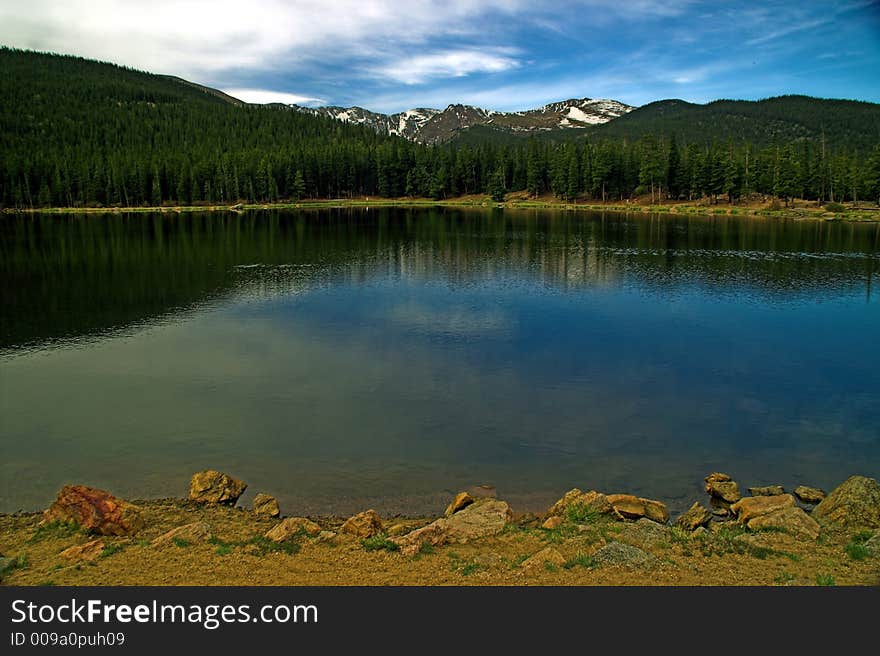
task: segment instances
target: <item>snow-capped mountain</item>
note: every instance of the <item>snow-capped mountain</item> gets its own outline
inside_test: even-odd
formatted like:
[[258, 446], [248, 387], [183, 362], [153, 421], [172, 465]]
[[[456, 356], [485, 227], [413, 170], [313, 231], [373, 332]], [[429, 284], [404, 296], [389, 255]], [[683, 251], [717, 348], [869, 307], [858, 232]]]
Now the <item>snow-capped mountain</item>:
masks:
[[487, 125], [503, 131], [532, 132], [563, 128], [577, 129], [608, 122], [630, 111], [635, 108], [614, 100], [584, 98], [567, 100], [549, 104], [537, 109], [514, 112], [498, 112], [461, 104], [451, 104], [445, 109], [417, 108], [390, 115], [377, 113], [358, 107], [347, 108], [331, 106], [313, 108], [291, 105], [294, 110], [320, 116], [327, 116], [342, 121], [367, 125], [380, 132], [404, 137], [408, 139], [425, 143], [437, 143], [449, 140], [462, 130], [479, 125]]

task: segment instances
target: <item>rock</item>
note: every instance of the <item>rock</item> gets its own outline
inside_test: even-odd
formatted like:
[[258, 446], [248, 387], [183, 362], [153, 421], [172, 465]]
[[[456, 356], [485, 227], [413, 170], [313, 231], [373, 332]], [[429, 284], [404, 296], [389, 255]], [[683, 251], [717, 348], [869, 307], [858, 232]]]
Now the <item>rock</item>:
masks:
[[818, 504], [826, 498], [826, 492], [817, 488], [813, 488], [801, 485], [795, 488], [794, 495], [802, 502], [810, 504]]
[[566, 561], [563, 555], [553, 547], [548, 547], [539, 551], [524, 561], [521, 566], [523, 570], [527, 570], [537, 568], [545, 568], [548, 563], [558, 567], [563, 565]]
[[207, 470], [194, 474], [191, 479], [189, 499], [201, 503], [213, 503], [234, 505], [247, 487], [247, 483], [223, 473], [213, 470]]
[[712, 517], [712, 513], [697, 501], [690, 508], [690, 509], [678, 517], [675, 522], [675, 525], [684, 530], [693, 531], [708, 524]]
[[176, 540], [181, 540], [190, 543], [203, 542], [208, 540], [213, 537], [210, 526], [204, 522], [199, 521], [178, 527], [163, 534], [152, 540], [151, 546], [159, 546], [170, 543]]
[[864, 544], [865, 547], [871, 555], [876, 557], [880, 557], [880, 529], [875, 531], [873, 536], [867, 540]]
[[80, 485], [67, 485], [60, 490], [54, 503], [44, 514], [42, 524], [53, 522], [74, 522], [87, 531], [102, 535], [131, 535], [142, 529], [145, 524], [139, 508], [103, 490]]
[[316, 537], [317, 541], [322, 542], [328, 542], [334, 540], [337, 536], [337, 532], [323, 530], [318, 533]]
[[403, 536], [392, 538], [404, 555], [411, 555], [418, 552], [422, 544], [437, 546], [448, 543], [461, 543], [498, 534], [513, 517], [509, 506], [506, 502], [494, 499], [481, 499], [447, 518], [441, 518], [424, 527], [415, 530]]
[[513, 520], [517, 526], [524, 527], [538, 527], [542, 522], [541, 517], [531, 512], [527, 512]]
[[739, 490], [738, 485], [735, 481], [709, 481], [706, 486], [706, 492], [711, 496], [727, 503], [734, 503], [740, 500], [742, 497]]
[[466, 492], [475, 499], [488, 498], [497, 498], [497, 489], [491, 485], [480, 484], [482, 485], [477, 485], [467, 488]]
[[560, 516], [556, 515], [557, 516], [552, 516], [546, 519], [541, 526], [541, 528], [551, 530], [557, 529], [564, 523], [564, 519]]
[[714, 472], [705, 477], [704, 480], [707, 485], [711, 483], [718, 482], [729, 482], [733, 480], [731, 476], [727, 474], [718, 472]]
[[669, 518], [669, 513], [667, 507], [661, 502], [649, 499], [636, 497], [634, 495], [622, 494], [607, 495], [607, 500], [618, 514], [627, 519], [636, 519], [644, 517], [660, 523], [666, 523]]
[[641, 567], [652, 566], [658, 561], [655, 557], [636, 547], [618, 542], [610, 542], [597, 551], [593, 556], [598, 565], [609, 566]]
[[731, 511], [737, 515], [740, 523], [746, 524], [752, 519], [764, 515], [789, 507], [797, 507], [793, 496], [789, 494], [782, 495], [751, 497], [746, 497], [731, 506]]
[[667, 526], [656, 522], [644, 516], [635, 522], [630, 523], [628, 522], [622, 525], [620, 531], [616, 536], [618, 540], [641, 547], [655, 547], [664, 543], [668, 544], [671, 538], [671, 529]]
[[661, 524], [665, 524], [668, 522], [670, 515], [667, 507], [663, 502], [645, 498], [640, 498], [640, 501], [644, 504], [645, 510], [645, 517], [650, 520]]
[[387, 535], [392, 537], [402, 535], [408, 532], [408, 528], [405, 524], [399, 523], [390, 527], [387, 531]]
[[575, 488], [566, 493], [563, 497], [553, 504], [546, 514], [547, 517], [554, 516], [564, 516], [569, 507], [576, 506], [581, 506], [600, 514], [617, 514], [605, 494], [594, 491], [584, 492], [579, 489]]
[[758, 530], [771, 528], [780, 529], [793, 536], [813, 540], [819, 536], [820, 530], [819, 524], [800, 508], [789, 506], [755, 517], [748, 521], [747, 525], [750, 530]]
[[875, 528], [880, 527], [880, 486], [875, 479], [856, 475], [851, 477], [827, 495], [825, 499], [814, 508], [813, 515], [819, 522], [833, 525], [843, 528]]
[[375, 510], [370, 509], [353, 516], [346, 520], [339, 531], [361, 538], [371, 537], [383, 532], [383, 524], [381, 518]]
[[268, 539], [279, 543], [284, 542], [294, 537], [304, 534], [314, 537], [319, 535], [322, 530], [318, 524], [304, 517], [290, 517], [283, 520], [277, 525], [268, 531], [264, 536]]
[[262, 493], [258, 493], [253, 500], [253, 512], [258, 515], [263, 515], [271, 517], [280, 517], [280, 508], [277, 499], [270, 495]]
[[748, 490], [751, 496], [776, 496], [785, 494], [784, 488], [779, 485], [769, 485], [771, 486], [755, 487], [750, 487]]
[[445, 516], [448, 517], [475, 502], [475, 498], [465, 491], [458, 493], [446, 509]]
[[69, 560], [90, 562], [96, 560], [101, 554], [105, 547], [105, 542], [101, 539], [96, 539], [80, 545], [75, 545], [60, 552], [59, 556]]

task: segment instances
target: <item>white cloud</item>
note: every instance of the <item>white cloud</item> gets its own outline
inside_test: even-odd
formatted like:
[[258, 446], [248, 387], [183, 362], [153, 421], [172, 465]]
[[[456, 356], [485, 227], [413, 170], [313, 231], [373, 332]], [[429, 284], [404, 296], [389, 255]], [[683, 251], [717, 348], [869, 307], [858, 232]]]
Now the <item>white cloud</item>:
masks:
[[320, 105], [326, 102], [324, 99], [316, 98], [283, 92], [269, 90], [248, 88], [235, 88], [231, 89], [222, 89], [227, 94], [245, 102], [259, 104], [276, 103], [306, 105]]
[[484, 51], [471, 49], [438, 52], [406, 58], [374, 68], [372, 71], [375, 75], [408, 84], [420, 84], [432, 79], [462, 77], [475, 73], [490, 73], [506, 71], [518, 67], [520, 62], [508, 55], [515, 51], [509, 49], [503, 50]]

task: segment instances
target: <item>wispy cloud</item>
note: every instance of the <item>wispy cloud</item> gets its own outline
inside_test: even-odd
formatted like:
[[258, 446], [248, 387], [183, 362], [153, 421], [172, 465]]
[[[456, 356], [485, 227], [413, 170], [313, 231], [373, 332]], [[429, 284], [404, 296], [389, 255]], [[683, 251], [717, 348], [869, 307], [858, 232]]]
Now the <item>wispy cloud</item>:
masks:
[[284, 92], [260, 89], [245, 88], [222, 89], [227, 94], [245, 102], [260, 104], [275, 103], [309, 105], [320, 105], [325, 104], [325, 100], [320, 98], [316, 98]]
[[520, 62], [511, 56], [516, 50], [507, 48], [488, 51], [472, 49], [456, 50], [425, 54], [386, 63], [372, 69], [375, 75], [411, 85], [424, 83], [433, 79], [462, 77], [476, 73], [495, 73], [509, 70], [519, 66]]

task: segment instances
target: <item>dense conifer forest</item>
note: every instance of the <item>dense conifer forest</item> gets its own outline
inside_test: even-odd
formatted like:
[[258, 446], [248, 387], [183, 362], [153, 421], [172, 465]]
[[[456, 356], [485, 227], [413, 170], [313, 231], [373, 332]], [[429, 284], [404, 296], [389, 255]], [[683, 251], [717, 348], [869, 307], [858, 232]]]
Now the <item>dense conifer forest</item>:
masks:
[[[561, 139], [469, 138], [434, 147], [376, 133], [368, 128], [299, 113], [283, 106], [248, 106], [212, 90], [180, 80], [73, 57], [41, 54], [3, 48], [0, 59], [0, 207], [153, 206], [164, 204], [217, 204], [363, 196], [444, 198], [485, 193], [500, 201], [508, 192], [525, 190], [534, 195], [551, 192], [560, 199], [618, 200], [648, 194], [653, 200], [709, 198], [713, 202], [731, 202], [750, 194], [829, 201], [880, 201], [880, 105], [820, 100], [794, 96], [747, 104], [748, 112], [732, 111], [730, 100], [698, 107], [678, 101], [657, 102], [601, 127]], [[693, 119], [693, 107], [701, 108], [702, 120]]]

